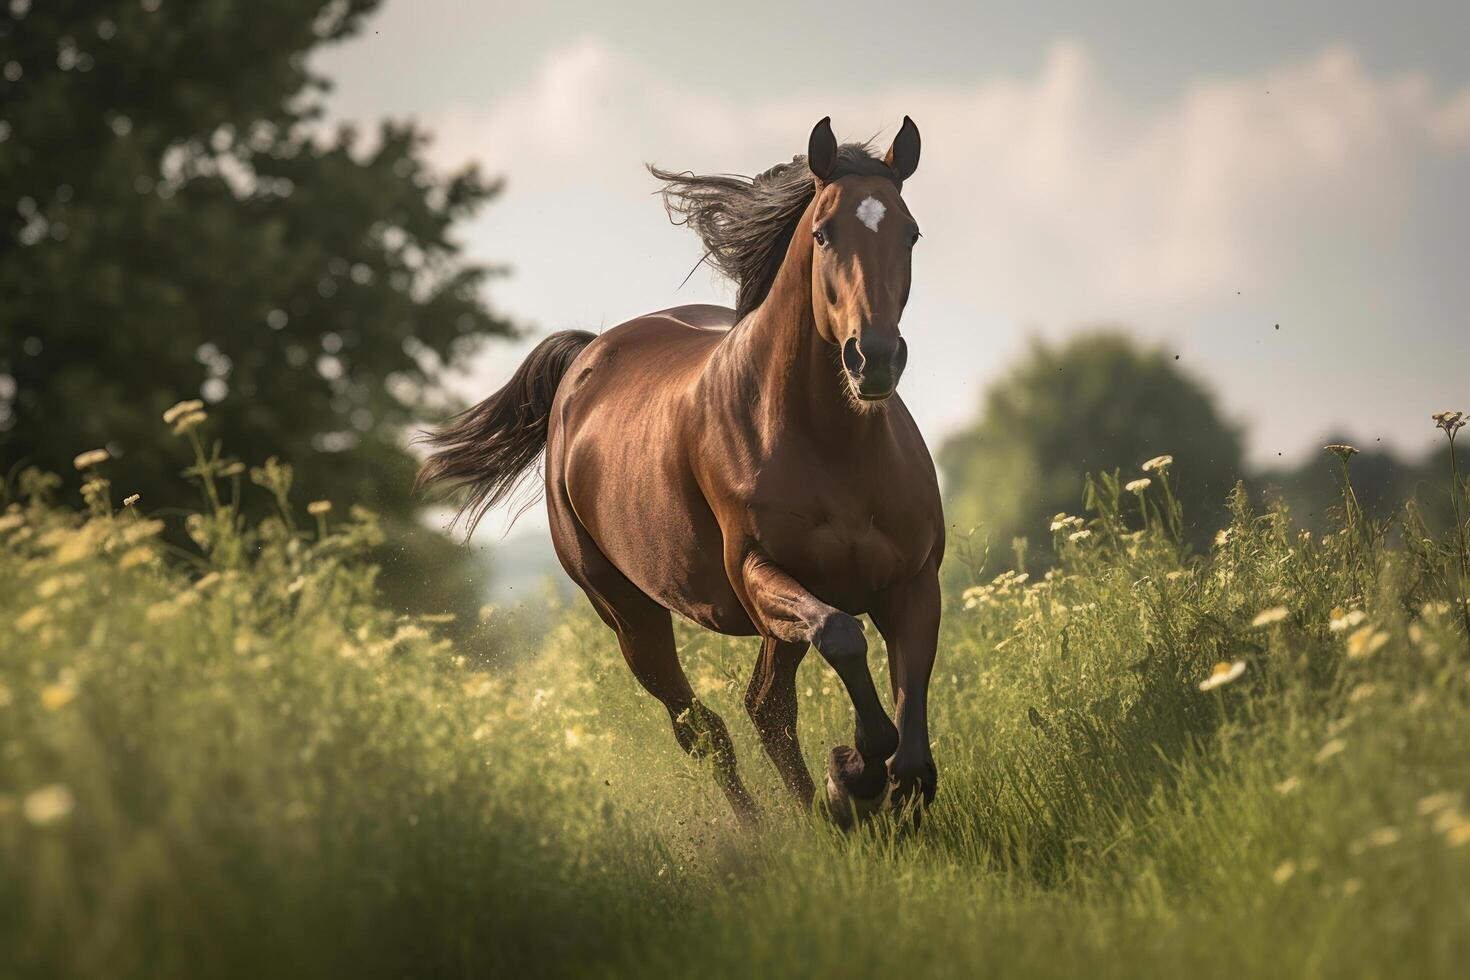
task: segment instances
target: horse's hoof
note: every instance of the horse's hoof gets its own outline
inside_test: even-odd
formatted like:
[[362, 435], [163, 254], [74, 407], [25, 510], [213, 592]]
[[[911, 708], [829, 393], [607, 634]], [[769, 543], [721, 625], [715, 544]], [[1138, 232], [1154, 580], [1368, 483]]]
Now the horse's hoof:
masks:
[[828, 615], [813, 635], [813, 643], [824, 658], [828, 660], [862, 658], [866, 656], [867, 643], [862, 624], [854, 617], [845, 613], [834, 611]]
[[828, 811], [835, 824], [844, 829], [849, 829], [857, 823], [885, 810], [889, 804], [890, 787], [885, 783], [884, 789], [876, 796], [870, 799], [865, 799], [853, 795], [833, 773], [829, 772], [826, 779], [826, 790]]

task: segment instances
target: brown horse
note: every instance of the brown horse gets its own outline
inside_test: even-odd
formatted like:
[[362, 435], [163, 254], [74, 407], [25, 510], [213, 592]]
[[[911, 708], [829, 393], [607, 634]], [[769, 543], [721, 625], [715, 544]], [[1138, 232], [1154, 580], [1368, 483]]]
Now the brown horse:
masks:
[[[832, 812], [843, 823], [884, 806], [931, 802], [937, 785], [927, 726], [927, 690], [936, 650], [944, 528], [934, 465], [914, 421], [894, 391], [907, 359], [898, 324], [911, 288], [911, 252], [920, 234], [900, 192], [920, 159], [919, 131], [908, 117], [881, 161], [859, 145], [837, 145], [827, 118], [813, 128], [807, 154], [751, 180], [654, 171], [671, 213], [702, 235], [710, 260], [738, 283], [737, 309], [687, 305], [644, 316], [596, 335], [576, 330], [554, 334], [536, 347], [506, 386], [438, 431], [419, 480], [465, 488], [471, 525], [512, 492], [545, 448], [545, 498], [557, 557], [612, 631], [635, 678], [667, 708], [683, 749], [711, 757], [720, 785], [739, 816], [754, 817], [756, 807], [740, 779], [725, 722], [694, 695], [677, 657], [670, 611], [720, 633], [763, 637], [745, 702], [767, 753], [798, 802], [809, 806], [815, 790], [797, 740], [796, 671], [811, 644], [839, 675], [856, 709], [855, 745], [832, 749], [826, 783]], [[866, 665], [865, 612], [886, 640], [897, 725], [887, 716]]]

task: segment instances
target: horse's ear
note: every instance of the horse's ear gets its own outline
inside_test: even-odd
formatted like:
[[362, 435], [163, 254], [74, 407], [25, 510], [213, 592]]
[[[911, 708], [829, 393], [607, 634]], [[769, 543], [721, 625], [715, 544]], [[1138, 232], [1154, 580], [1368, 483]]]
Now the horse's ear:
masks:
[[887, 153], [884, 160], [900, 182], [905, 181], [916, 171], [920, 156], [920, 135], [917, 127], [906, 114], [902, 125]]
[[825, 182], [830, 179], [836, 168], [838, 149], [837, 142], [830, 124], [830, 117], [825, 117], [814, 126], [810, 134], [807, 158], [809, 168], [818, 181]]

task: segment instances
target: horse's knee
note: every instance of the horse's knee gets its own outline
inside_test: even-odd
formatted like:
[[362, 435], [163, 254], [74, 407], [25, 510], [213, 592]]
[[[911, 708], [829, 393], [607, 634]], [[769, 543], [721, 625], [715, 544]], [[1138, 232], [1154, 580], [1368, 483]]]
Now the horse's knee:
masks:
[[851, 615], [835, 610], [828, 612], [813, 632], [811, 642], [828, 662], [862, 660], [867, 654], [867, 643], [861, 623]]

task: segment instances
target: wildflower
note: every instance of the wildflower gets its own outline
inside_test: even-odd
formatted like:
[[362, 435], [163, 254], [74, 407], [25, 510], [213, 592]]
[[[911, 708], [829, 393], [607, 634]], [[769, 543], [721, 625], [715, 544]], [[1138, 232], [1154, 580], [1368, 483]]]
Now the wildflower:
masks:
[[1438, 427], [1445, 431], [1448, 435], [1452, 435], [1460, 428], [1465, 425], [1464, 413], [1456, 411], [1445, 411], [1439, 413], [1435, 413], [1432, 417]]
[[1314, 757], [1314, 762], [1319, 765], [1324, 763], [1341, 752], [1346, 748], [1346, 741], [1341, 738], [1332, 738], [1320, 748]]
[[125, 497], [123, 501], [123, 506], [126, 508], [131, 507], [140, 501], [140, 494], [135, 493]]
[[1446, 842], [1449, 846], [1458, 847], [1470, 843], [1470, 821], [1464, 821], [1448, 829], [1445, 833]]
[[1084, 522], [1081, 518], [1068, 515], [1064, 513], [1058, 513], [1053, 519], [1050, 525], [1050, 530], [1054, 533], [1068, 530], [1069, 528], [1080, 527]]
[[74, 810], [75, 800], [71, 791], [65, 784], [54, 783], [39, 788], [26, 795], [22, 804], [22, 810], [27, 820], [35, 826], [49, 826], [67, 818]]
[[1078, 543], [1086, 540], [1092, 537], [1092, 531], [1087, 529], [1083, 529], [1074, 532], [1068, 535], [1068, 540], [1073, 543]]
[[1445, 791], [1431, 794], [1421, 798], [1416, 805], [1416, 812], [1422, 816], [1428, 816], [1443, 810], [1456, 808], [1460, 801], [1460, 794], [1453, 792]]
[[1126, 491], [1139, 494], [1143, 493], [1147, 488], [1151, 486], [1151, 479], [1147, 478], [1140, 478], [1128, 482], [1125, 486]]
[[0, 533], [6, 532], [21, 527], [24, 523], [24, 517], [18, 513], [9, 513], [0, 518]]
[[327, 500], [319, 500], [308, 503], [307, 510], [308, 514], [315, 516], [324, 516], [332, 511], [332, 503]]
[[1294, 775], [1274, 785], [1275, 791], [1280, 795], [1288, 795], [1296, 791], [1300, 785], [1300, 778]]
[[54, 712], [59, 710], [74, 700], [77, 695], [78, 690], [73, 680], [66, 678], [44, 686], [41, 691], [40, 698], [43, 707], [48, 711]]
[[1232, 528], [1227, 528], [1219, 530], [1215, 537], [1214, 542], [1217, 547], [1221, 547], [1228, 543], [1232, 533]]
[[565, 743], [568, 748], [574, 748], [582, 742], [585, 736], [585, 729], [580, 725], [575, 725], [564, 730], [564, 735]]
[[1373, 830], [1364, 837], [1350, 844], [1349, 848], [1354, 854], [1359, 853], [1371, 847], [1386, 847], [1398, 843], [1402, 837], [1401, 831], [1395, 826], [1384, 826]]
[[154, 558], [151, 548], [144, 546], [136, 546], [123, 553], [119, 559], [118, 564], [120, 568], [125, 570], [150, 561]]
[[193, 411], [178, 418], [173, 431], [174, 435], [184, 435], [205, 421], [207, 417], [203, 411]]
[[1346, 462], [1353, 456], [1359, 454], [1359, 450], [1351, 445], [1343, 444], [1330, 444], [1323, 447], [1325, 451], [1331, 452], [1338, 456], [1341, 461]]
[[162, 420], [167, 424], [171, 425], [183, 417], [187, 415], [201, 411], [204, 407], [204, 403], [197, 399], [191, 399], [178, 402], [163, 413]]
[[1386, 632], [1376, 629], [1371, 625], [1365, 625], [1352, 634], [1347, 640], [1346, 647], [1348, 656], [1355, 659], [1369, 656], [1375, 653], [1389, 641], [1390, 637]]
[[14, 622], [15, 627], [22, 632], [30, 632], [43, 623], [48, 617], [47, 609], [43, 606], [35, 606], [19, 616]]
[[78, 454], [73, 461], [75, 469], [82, 471], [105, 462], [109, 459], [110, 455], [106, 449], [95, 449]]
[[1244, 661], [1222, 662], [1216, 664], [1207, 678], [1198, 683], [1198, 688], [1202, 691], [1209, 691], [1228, 684], [1238, 679], [1246, 670], [1247, 665]]
[[1172, 455], [1164, 454], [1152, 458], [1141, 465], [1141, 469], [1145, 472], [1152, 472], [1157, 471], [1163, 475], [1174, 462]]
[[1272, 880], [1278, 886], [1283, 885], [1293, 877], [1296, 871], [1296, 865], [1294, 861], [1286, 860], [1279, 865], [1272, 874]]
[[1252, 622], [1252, 626], [1257, 628], [1281, 622], [1289, 616], [1289, 610], [1283, 606], [1277, 606], [1262, 611], [1256, 615]]
[[1329, 628], [1334, 633], [1343, 632], [1360, 624], [1366, 619], [1366, 614], [1360, 609], [1345, 611], [1340, 607], [1335, 607], [1330, 613]]

